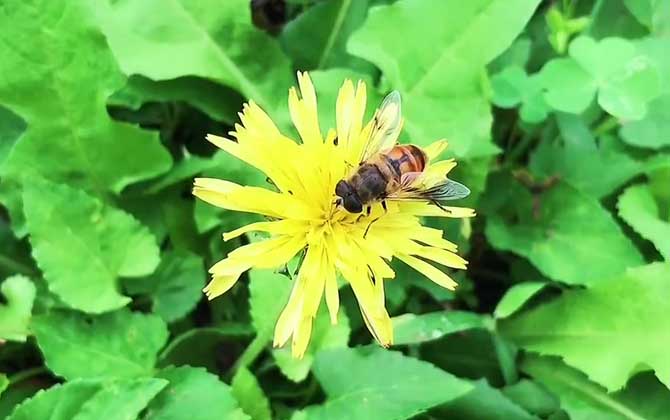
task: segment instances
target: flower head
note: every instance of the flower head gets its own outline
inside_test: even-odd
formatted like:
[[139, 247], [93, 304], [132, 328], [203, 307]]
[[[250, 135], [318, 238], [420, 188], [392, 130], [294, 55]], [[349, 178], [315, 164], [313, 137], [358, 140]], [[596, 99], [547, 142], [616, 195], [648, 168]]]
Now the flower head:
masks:
[[[472, 217], [475, 211], [465, 208], [438, 206], [422, 201], [389, 201], [384, 210], [379, 202], [373, 205], [370, 213], [352, 214], [337, 204], [334, 192], [337, 183], [354, 172], [374, 123], [363, 124], [366, 101], [366, 86], [360, 80], [356, 87], [347, 79], [341, 88], [336, 103], [336, 129], [330, 129], [324, 137], [317, 117], [317, 98], [309, 76], [305, 73], [298, 73], [300, 96], [294, 87], [289, 91], [289, 107], [291, 118], [301, 138], [300, 144], [283, 135], [264, 111], [253, 102], [246, 103], [230, 139], [209, 134], [208, 141], [265, 173], [277, 190], [239, 185], [225, 180], [202, 178], [195, 179], [194, 194], [204, 201], [229, 210], [256, 213], [267, 217], [268, 221], [256, 222], [224, 234], [225, 241], [253, 231], [267, 232], [270, 238], [237, 248], [210, 269], [212, 280], [204, 290], [210, 299], [223, 294], [232, 287], [243, 273], [251, 268], [279, 268], [302, 252], [304, 256], [293, 285], [289, 300], [277, 322], [274, 337], [274, 346], [282, 346], [291, 337], [293, 356], [303, 356], [309, 342], [314, 318], [324, 295], [332, 323], [336, 323], [339, 304], [338, 277], [343, 278], [352, 287], [368, 329], [381, 345], [390, 346], [393, 340], [392, 325], [384, 303], [384, 281], [396, 275], [388, 263], [397, 258], [439, 285], [453, 290], [457, 283], [433, 263], [460, 269], [466, 268], [466, 261], [456, 254], [456, 245], [442, 237], [442, 231], [421, 225], [421, 216], [454, 217]], [[439, 141], [424, 149], [429, 162], [418, 180], [428, 186], [442, 180], [456, 164], [453, 159], [434, 161], [446, 146], [446, 141]]]

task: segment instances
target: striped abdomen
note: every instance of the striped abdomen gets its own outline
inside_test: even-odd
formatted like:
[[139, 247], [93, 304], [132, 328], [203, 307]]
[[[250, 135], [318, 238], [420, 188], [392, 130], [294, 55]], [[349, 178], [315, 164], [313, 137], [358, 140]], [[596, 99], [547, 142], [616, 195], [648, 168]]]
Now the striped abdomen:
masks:
[[362, 164], [348, 182], [354, 189], [363, 204], [382, 199], [399, 188], [402, 175], [407, 173], [424, 171], [426, 161], [426, 155], [419, 147], [412, 145], [397, 145], [386, 153], [377, 155]]

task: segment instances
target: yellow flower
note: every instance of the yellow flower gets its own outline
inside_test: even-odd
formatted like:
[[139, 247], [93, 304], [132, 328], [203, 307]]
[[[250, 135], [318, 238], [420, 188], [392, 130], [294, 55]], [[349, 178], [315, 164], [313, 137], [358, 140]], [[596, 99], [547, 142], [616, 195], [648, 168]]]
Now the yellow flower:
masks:
[[[467, 262], [456, 254], [456, 245], [442, 237], [442, 231], [421, 225], [421, 216], [453, 217], [473, 217], [474, 210], [452, 207], [439, 208], [427, 202], [388, 202], [387, 211], [375, 204], [370, 215], [351, 214], [334, 203], [336, 182], [351, 174], [373, 124], [362, 125], [367, 96], [365, 84], [359, 81], [356, 89], [350, 80], [345, 81], [339, 92], [336, 107], [336, 130], [330, 129], [324, 139], [317, 117], [317, 98], [311, 81], [307, 73], [298, 73], [300, 95], [293, 87], [289, 92], [289, 113], [302, 141], [298, 143], [282, 134], [264, 111], [252, 101], [244, 106], [240, 122], [230, 134], [234, 140], [212, 135], [206, 138], [222, 149], [265, 173], [278, 191], [263, 188], [239, 185], [228, 181], [208, 178], [196, 178], [193, 192], [200, 199], [228, 210], [256, 213], [267, 217], [268, 221], [253, 223], [224, 234], [225, 241], [253, 231], [268, 232], [270, 238], [239, 247], [211, 268], [212, 280], [204, 290], [210, 300], [231, 289], [242, 273], [253, 267], [263, 269], [282, 267], [304, 249], [304, 259], [293, 285], [289, 300], [277, 322], [274, 335], [274, 346], [282, 346], [292, 337], [292, 354], [302, 358], [310, 339], [313, 321], [324, 294], [332, 324], [336, 323], [339, 304], [338, 275], [346, 280], [353, 289], [367, 327], [382, 346], [390, 346], [393, 341], [392, 325], [384, 303], [384, 280], [393, 278], [395, 273], [388, 264], [395, 257], [443, 287], [454, 289], [457, 283], [432, 263], [465, 270]], [[439, 141], [424, 149], [430, 161], [422, 176], [424, 184], [441, 180], [455, 165], [454, 159], [432, 162], [446, 147], [446, 141]]]

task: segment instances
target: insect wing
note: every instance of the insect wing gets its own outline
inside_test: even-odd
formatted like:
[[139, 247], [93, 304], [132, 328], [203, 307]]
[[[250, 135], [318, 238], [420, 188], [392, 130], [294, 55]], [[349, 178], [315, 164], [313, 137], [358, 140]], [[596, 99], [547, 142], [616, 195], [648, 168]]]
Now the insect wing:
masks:
[[421, 200], [438, 202], [455, 200], [465, 198], [470, 194], [470, 190], [464, 185], [453, 180], [445, 179], [445, 181], [428, 188], [424, 188], [421, 186], [401, 186], [401, 189], [388, 196], [387, 199], [401, 201], [421, 201]]
[[401, 109], [401, 98], [398, 91], [394, 91], [386, 96], [379, 109], [375, 112], [373, 125], [362, 153], [360, 161], [363, 162], [378, 153], [385, 152], [393, 148], [397, 142], [398, 137], [402, 126]]

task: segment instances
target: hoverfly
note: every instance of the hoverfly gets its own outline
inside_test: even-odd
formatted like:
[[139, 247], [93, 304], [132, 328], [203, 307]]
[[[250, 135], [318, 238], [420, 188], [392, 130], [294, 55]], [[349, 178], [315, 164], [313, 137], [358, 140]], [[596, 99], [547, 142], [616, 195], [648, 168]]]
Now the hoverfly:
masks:
[[349, 178], [340, 180], [335, 187], [336, 205], [342, 205], [349, 213], [361, 213], [365, 205], [369, 215], [372, 203], [380, 202], [386, 211], [386, 200], [413, 201], [428, 201], [443, 209], [441, 202], [463, 198], [469, 195], [470, 190], [460, 183], [446, 178], [434, 185], [424, 186], [419, 179], [427, 164], [427, 155], [420, 147], [412, 144], [404, 145], [396, 144], [402, 126], [400, 93], [393, 91], [384, 100], [374, 116], [373, 125], [362, 154], [358, 168]]

